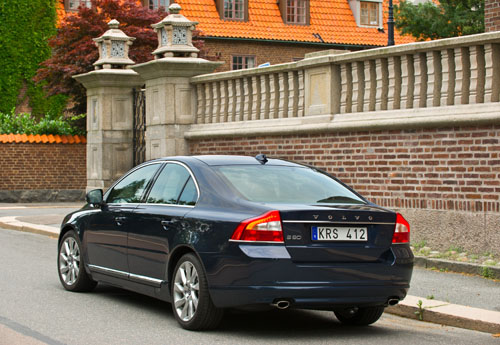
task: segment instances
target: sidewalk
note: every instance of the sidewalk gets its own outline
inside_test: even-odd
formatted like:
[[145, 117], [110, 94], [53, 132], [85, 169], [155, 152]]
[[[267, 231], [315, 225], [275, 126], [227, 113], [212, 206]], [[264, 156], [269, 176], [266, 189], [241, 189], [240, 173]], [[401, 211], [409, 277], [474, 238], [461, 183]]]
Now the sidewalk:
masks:
[[[481, 331], [496, 334], [500, 333], [500, 282], [471, 276], [461, 275], [454, 277], [447, 273], [426, 270], [419, 267], [433, 267], [447, 271], [461, 271], [467, 273], [476, 273], [480, 270], [470, 264], [461, 265], [451, 261], [418, 257], [415, 262], [415, 269], [413, 283], [418, 282], [419, 286], [414, 286], [409, 290], [410, 294], [398, 305], [386, 308], [386, 312], [414, 319], [420, 319], [424, 321]], [[80, 208], [84, 203], [20, 204], [0, 204], [0, 228], [36, 233], [52, 237], [57, 237], [59, 233], [59, 227], [65, 215]], [[418, 292], [421, 297], [411, 295], [414, 291]], [[438, 298], [442, 298], [447, 301], [434, 300], [434, 295]], [[440, 275], [437, 279], [430, 277], [436, 274]], [[480, 291], [482, 295], [480, 299], [478, 296]]]

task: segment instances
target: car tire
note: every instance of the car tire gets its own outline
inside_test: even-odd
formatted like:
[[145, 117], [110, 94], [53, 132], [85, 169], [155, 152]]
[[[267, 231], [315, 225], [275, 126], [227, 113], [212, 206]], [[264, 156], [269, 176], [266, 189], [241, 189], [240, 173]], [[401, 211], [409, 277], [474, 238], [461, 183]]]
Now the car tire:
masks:
[[370, 307], [360, 308], [352, 314], [352, 309], [348, 309], [338, 310], [334, 311], [337, 318], [341, 323], [349, 325], [362, 326], [370, 325], [375, 322], [380, 318], [384, 311], [384, 306], [379, 306], [377, 307]]
[[223, 309], [215, 307], [211, 299], [208, 289], [208, 285], [205, 272], [198, 258], [193, 253], [189, 253], [182, 256], [176, 265], [172, 279], [171, 291], [172, 295], [172, 307], [174, 316], [180, 325], [185, 329], [197, 331], [202, 330], [215, 329], [220, 323], [223, 316]]
[[79, 238], [75, 232], [72, 230], [64, 234], [58, 246], [58, 257], [57, 261], [59, 278], [64, 288], [67, 290], [75, 292], [88, 292], [95, 288], [97, 282], [93, 281], [87, 273], [85, 269], [83, 255], [81, 255], [81, 244]]

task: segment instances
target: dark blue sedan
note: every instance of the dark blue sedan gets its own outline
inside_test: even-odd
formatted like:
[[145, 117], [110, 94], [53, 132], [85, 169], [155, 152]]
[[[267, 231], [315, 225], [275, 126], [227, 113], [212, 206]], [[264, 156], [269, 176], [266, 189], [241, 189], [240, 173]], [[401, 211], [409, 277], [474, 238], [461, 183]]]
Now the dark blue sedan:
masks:
[[62, 224], [58, 249], [58, 272], [62, 285], [69, 291], [90, 291], [100, 281], [171, 302], [176, 319], [183, 328], [194, 330], [215, 328], [220, 322], [225, 308], [300, 308], [333, 311], [340, 322], [355, 325], [368, 325], [378, 320], [386, 306], [396, 304], [406, 296], [412, 272], [413, 256], [409, 246], [409, 224], [401, 215], [373, 204], [327, 173], [312, 167], [258, 155], [254, 157], [226, 156], [203, 156], [163, 158], [139, 165], [120, 178], [104, 195], [102, 190], [89, 191], [86, 206], [66, 217]]

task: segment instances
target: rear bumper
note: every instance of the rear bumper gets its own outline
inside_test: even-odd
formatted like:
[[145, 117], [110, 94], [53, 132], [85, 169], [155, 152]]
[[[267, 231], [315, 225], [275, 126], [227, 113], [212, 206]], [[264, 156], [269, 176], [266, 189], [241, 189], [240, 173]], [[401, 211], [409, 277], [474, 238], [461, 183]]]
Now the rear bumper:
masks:
[[251, 257], [248, 248], [233, 251], [234, 256], [221, 258], [207, 253], [200, 253], [206, 269], [211, 297], [215, 305], [222, 308], [269, 304], [284, 299], [291, 302], [292, 307], [329, 310], [346, 306], [374, 306], [386, 305], [388, 300], [394, 298], [401, 300], [406, 296], [413, 269], [413, 256], [408, 246], [399, 246], [391, 249], [393, 256], [389, 261], [365, 263], [341, 263], [337, 264], [313, 263], [296, 263], [282, 255], [275, 256], [277, 250], [271, 250], [273, 258], [267, 258], [261, 253], [266, 252], [256, 247], [257, 257]]
[[320, 287], [316, 286], [295, 286], [291, 287], [267, 286], [250, 286], [236, 288], [226, 287], [218, 288], [213, 286], [210, 291], [213, 302], [218, 307], [224, 308], [264, 304], [269, 305], [279, 300], [285, 300], [289, 301], [292, 307], [308, 309], [317, 309], [332, 310], [336, 308], [358, 306], [376, 306], [387, 305], [388, 300], [395, 298], [401, 301], [406, 296], [408, 288], [404, 288], [396, 286], [361, 286], [332, 287], [324, 286]]

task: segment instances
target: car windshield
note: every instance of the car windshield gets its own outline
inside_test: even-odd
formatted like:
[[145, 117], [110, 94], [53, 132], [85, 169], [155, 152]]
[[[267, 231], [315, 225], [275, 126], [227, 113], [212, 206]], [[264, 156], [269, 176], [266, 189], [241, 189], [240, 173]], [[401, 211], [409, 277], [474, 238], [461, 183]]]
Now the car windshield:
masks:
[[366, 202], [332, 178], [320, 172], [310, 168], [304, 167], [277, 166], [267, 165], [234, 165], [232, 166], [219, 166], [215, 168], [226, 180], [233, 187], [244, 197], [250, 201], [268, 203], [307, 204], [311, 205], [316, 204], [364, 204]]

